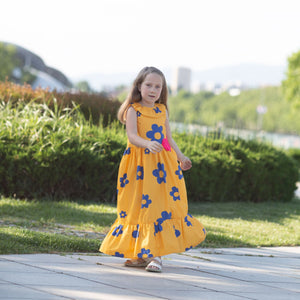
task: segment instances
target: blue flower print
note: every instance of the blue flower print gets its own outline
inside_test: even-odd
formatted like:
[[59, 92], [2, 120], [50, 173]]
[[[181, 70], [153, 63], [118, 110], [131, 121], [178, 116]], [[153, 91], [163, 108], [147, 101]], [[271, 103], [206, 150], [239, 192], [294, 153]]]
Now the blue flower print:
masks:
[[146, 134], [147, 137], [152, 141], [156, 141], [160, 143], [162, 143], [162, 141], [164, 138], [164, 134], [162, 133], [163, 127], [161, 126], [156, 125], [158, 124], [153, 124], [152, 127], [152, 131], [148, 131]]
[[203, 230], [203, 231], [206, 236], [206, 231], [204, 227]]
[[178, 237], [179, 237], [181, 233], [179, 233], [181, 232], [174, 227], [176, 226], [173, 226], [173, 227], [175, 231], [175, 236]]
[[149, 154], [150, 152], [150, 151], [147, 147], [144, 151], [145, 154]]
[[129, 146], [125, 151], [124, 150], [123, 156], [128, 155], [130, 154], [130, 150], [131, 150]]
[[191, 218], [193, 218], [193, 216], [192, 215], [188, 213], [187, 215]]
[[137, 229], [132, 232], [132, 237], [134, 238], [138, 238], [139, 234], [139, 223], [137, 226]]
[[120, 252], [115, 252], [114, 256], [119, 257], [120, 257], [124, 258], [124, 254], [118, 253]]
[[170, 212], [169, 214], [167, 211], [163, 211], [161, 214], [162, 218], [158, 218], [156, 221], [159, 223], [157, 224], [161, 224], [166, 220], [171, 219], [171, 217], [172, 213]]
[[161, 214], [163, 221], [170, 219], [171, 219], [172, 213], [170, 212], [169, 214], [167, 211], [163, 211]]
[[174, 201], [179, 200], [180, 200], [180, 197], [178, 188], [174, 186], [173, 188], [172, 186], [172, 191], [170, 193], [171, 197], [172, 196]]
[[149, 206], [152, 202], [152, 201], [153, 200], [149, 199], [149, 195], [148, 194], [146, 195], [143, 194], [142, 197], [142, 203], [141, 208], [148, 208]]
[[150, 258], [154, 256], [150, 253], [150, 249], [146, 250], [145, 248], [142, 248], [140, 253], [138, 253], [138, 257], [141, 258], [145, 257], [143, 256], [146, 255], [146, 258]]
[[182, 170], [179, 164], [178, 166], [178, 170], [176, 171], [175, 172], [176, 175], [178, 176], [179, 180], [183, 178]]
[[136, 179], [139, 180], [139, 179], [143, 180], [144, 176], [144, 171], [143, 166], [137, 166], [137, 174]]
[[189, 221], [187, 215], [184, 220], [186, 222], [187, 226], [192, 226], [192, 223]]
[[155, 229], [154, 235], [156, 235], [156, 233], [161, 232], [163, 230], [162, 223], [166, 220], [171, 219], [172, 213], [170, 212], [169, 214], [167, 211], [163, 211], [161, 214], [162, 218], [158, 218], [156, 221], [157, 221], [157, 225], [155, 222], [154, 225], [154, 231]]
[[156, 223], [158, 224], [154, 223], [154, 235], [158, 234], [157, 233], [162, 231], [163, 229], [161, 223]]
[[157, 181], [160, 185], [162, 182], [166, 183], [166, 175], [167, 175], [165, 170], [164, 169], [164, 164], [158, 163], [157, 165], [158, 169], [155, 169], [152, 173], [156, 178], [157, 176]]
[[157, 113], [161, 113], [161, 109], [160, 111], [159, 107], [156, 107], [152, 109], [156, 112], [155, 113], [159, 114]]
[[190, 246], [189, 248], [185, 248], [185, 251], [188, 251], [192, 249], [194, 247]]
[[127, 174], [125, 173], [122, 178], [121, 176], [120, 179], [121, 187], [125, 187], [125, 185], [129, 183], [129, 180], [127, 178]]
[[125, 218], [127, 215], [125, 211], [121, 211], [120, 214], [119, 212], [120, 218]]
[[113, 232], [112, 235], [117, 237], [124, 232], [122, 231], [123, 225], [120, 225], [116, 227]]
[[138, 118], [139, 116], [140, 118], [141, 114], [138, 110], [136, 113]]

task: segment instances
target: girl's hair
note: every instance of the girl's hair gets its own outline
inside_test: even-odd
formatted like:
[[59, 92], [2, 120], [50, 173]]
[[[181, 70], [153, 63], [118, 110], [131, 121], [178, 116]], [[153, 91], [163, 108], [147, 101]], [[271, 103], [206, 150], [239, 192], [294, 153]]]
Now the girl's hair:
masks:
[[148, 74], [155, 73], [161, 76], [163, 83], [162, 90], [159, 98], [156, 102], [156, 103], [160, 103], [165, 105], [167, 109], [168, 90], [165, 77], [163, 73], [158, 69], [154, 67], [145, 67], [140, 71], [135, 80], [132, 86], [132, 88], [126, 99], [122, 105], [121, 106], [118, 112], [118, 119], [119, 119], [121, 123], [125, 124], [126, 120], [126, 115], [127, 111], [131, 104], [132, 103], [140, 102], [142, 99], [141, 94], [139, 90], [140, 85], [142, 84]]

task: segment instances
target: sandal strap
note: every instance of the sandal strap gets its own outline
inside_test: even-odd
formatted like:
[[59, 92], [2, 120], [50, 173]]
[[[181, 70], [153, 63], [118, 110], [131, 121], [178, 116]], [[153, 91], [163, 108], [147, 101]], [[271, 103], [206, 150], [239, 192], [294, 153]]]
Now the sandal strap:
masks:
[[162, 261], [161, 257], [156, 257], [152, 259], [151, 260], [150, 262], [154, 261], [155, 262], [161, 265], [162, 265]]
[[[151, 259], [151, 261], [148, 265], [146, 269], [147, 270], [151, 270], [152, 268], [152, 271], [159, 272], [162, 270], [162, 261], [160, 257], [154, 257], [156, 258]], [[156, 268], [157, 268], [157, 270], [153, 269]]]
[[153, 266], [154, 267], [158, 267], [156, 268], [161, 269], [162, 265], [159, 263], [158, 263], [154, 260], [152, 260], [148, 265], [148, 267]]

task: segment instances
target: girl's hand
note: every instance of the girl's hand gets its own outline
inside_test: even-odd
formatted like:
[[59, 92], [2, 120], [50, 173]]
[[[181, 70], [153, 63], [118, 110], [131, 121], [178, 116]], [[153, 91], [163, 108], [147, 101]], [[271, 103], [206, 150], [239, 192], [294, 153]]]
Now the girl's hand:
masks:
[[151, 153], [155, 154], [160, 152], [163, 148], [163, 147], [159, 142], [153, 141], [149, 141], [148, 145], [147, 146], [148, 150], [149, 149]]
[[192, 163], [188, 157], [184, 156], [185, 157], [181, 158], [180, 162], [180, 166], [183, 171], [189, 170], [192, 166]]

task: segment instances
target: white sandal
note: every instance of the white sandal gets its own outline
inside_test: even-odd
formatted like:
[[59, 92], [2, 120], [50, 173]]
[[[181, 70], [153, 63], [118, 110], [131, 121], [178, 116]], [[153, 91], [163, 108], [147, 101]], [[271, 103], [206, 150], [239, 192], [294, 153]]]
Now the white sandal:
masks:
[[162, 272], [162, 261], [161, 257], [155, 257], [155, 259], [154, 257], [148, 265], [147, 264], [146, 271], [152, 272], [156, 272], [158, 273]]

